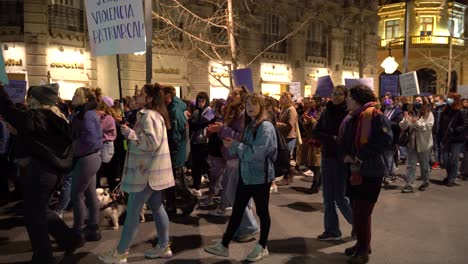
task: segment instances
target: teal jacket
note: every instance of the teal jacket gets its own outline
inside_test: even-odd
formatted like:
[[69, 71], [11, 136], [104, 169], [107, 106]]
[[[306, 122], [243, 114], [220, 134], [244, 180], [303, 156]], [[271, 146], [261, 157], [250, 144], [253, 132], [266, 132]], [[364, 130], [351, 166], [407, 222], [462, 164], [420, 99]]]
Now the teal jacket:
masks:
[[168, 138], [171, 157], [172, 165], [173, 168], [179, 168], [185, 166], [186, 156], [186, 133], [188, 133], [187, 122], [184, 112], [187, 108], [185, 103], [180, 99], [178, 97], [174, 96], [171, 103], [167, 107], [170, 116], [171, 124], [171, 128], [168, 132]]
[[[252, 123], [246, 127], [242, 142], [234, 141], [233, 142], [229, 150], [232, 155], [236, 154], [239, 158], [240, 162], [240, 174], [245, 185], [263, 184], [267, 182], [271, 182], [275, 179], [274, 164], [277, 154], [277, 142], [275, 129], [270, 121], [263, 121], [258, 127], [254, 139], [254, 123]], [[268, 175], [264, 175], [267, 171]]]

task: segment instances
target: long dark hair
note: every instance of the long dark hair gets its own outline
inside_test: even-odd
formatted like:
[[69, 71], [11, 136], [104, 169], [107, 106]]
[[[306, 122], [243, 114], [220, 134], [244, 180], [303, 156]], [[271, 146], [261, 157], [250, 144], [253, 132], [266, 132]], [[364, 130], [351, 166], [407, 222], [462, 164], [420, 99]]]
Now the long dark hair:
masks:
[[238, 105], [233, 105], [232, 102], [228, 102], [227, 106], [226, 107], [226, 112], [224, 117], [225, 123], [229, 126], [231, 126], [234, 121], [235, 120], [239, 118], [241, 112], [244, 110], [245, 106], [245, 100], [248, 94], [245, 90], [239, 87], [238, 87], [233, 90], [234, 91], [239, 92], [241, 96], [241, 103]]
[[413, 108], [413, 104], [410, 104], [408, 108], [409, 112], [413, 113], [414, 117], [415, 115], [418, 118], [424, 117], [422, 118], [427, 118], [430, 112], [431, 112], [430, 107], [430, 103], [428, 98], [427, 97], [418, 95], [419, 96], [414, 96], [413, 101], [418, 97], [422, 98], [423, 103], [421, 108], [418, 114], [416, 115], [416, 113]]
[[145, 84], [143, 87], [147, 95], [147, 96], [152, 98], [152, 101], [146, 105], [146, 108], [149, 109], [157, 111], [163, 117], [167, 129], [171, 129], [171, 124], [169, 116], [164, 100], [164, 96], [160, 84], [156, 83], [157, 84]]

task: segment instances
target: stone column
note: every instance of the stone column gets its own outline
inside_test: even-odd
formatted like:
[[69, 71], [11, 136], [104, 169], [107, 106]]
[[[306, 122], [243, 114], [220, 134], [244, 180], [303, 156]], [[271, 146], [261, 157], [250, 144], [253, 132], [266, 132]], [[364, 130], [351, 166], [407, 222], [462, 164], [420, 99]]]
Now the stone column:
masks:
[[47, 82], [47, 64], [48, 30], [47, 12], [48, 2], [47, 0], [24, 0], [24, 37], [26, 49], [27, 72], [28, 72], [29, 85], [37, 85], [42, 82], [40, 81]]
[[[306, 56], [306, 36], [304, 30], [301, 30], [294, 35], [288, 40], [288, 52], [289, 64], [292, 70], [292, 74], [291, 79], [292, 82], [301, 82], [301, 95], [304, 95], [305, 75], [305, 70], [304, 63]], [[299, 27], [302, 23], [297, 22], [293, 23], [293, 28]], [[305, 25], [304, 28], [308, 28]]]
[[344, 57], [344, 33], [342, 29], [336, 28], [332, 28], [329, 35], [329, 44], [330, 50], [329, 59], [329, 63], [331, 71], [330, 75], [335, 85], [343, 83], [342, 82], [343, 61]]

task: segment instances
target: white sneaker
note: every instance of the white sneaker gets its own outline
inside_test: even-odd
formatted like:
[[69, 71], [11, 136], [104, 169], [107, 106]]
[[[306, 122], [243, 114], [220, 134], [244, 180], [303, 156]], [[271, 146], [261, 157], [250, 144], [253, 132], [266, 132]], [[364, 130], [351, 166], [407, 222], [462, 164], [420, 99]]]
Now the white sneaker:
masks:
[[260, 244], [256, 244], [254, 249], [253, 250], [246, 258], [247, 261], [254, 262], [261, 260], [269, 255], [268, 249], [267, 248], [263, 248]]
[[219, 241], [214, 244], [204, 248], [204, 251], [211, 254], [224, 257], [228, 257], [229, 255], [229, 249], [223, 246], [221, 242]]
[[110, 264], [122, 264], [127, 263], [128, 252], [121, 254], [118, 253], [117, 249], [114, 249], [110, 251], [102, 254], [99, 254], [98, 257], [103, 263]]
[[303, 175], [310, 177], [314, 176], [313, 172], [311, 171], [313, 170], [308, 170], [304, 172], [303, 171]]
[[145, 259], [146, 258], [150, 259], [163, 258], [170, 258], [173, 254], [171, 250], [169, 245], [163, 248], [160, 248], [159, 245], [156, 245], [155, 247], [149, 250], [144, 252]]
[[198, 198], [202, 197], [202, 193], [201, 190], [197, 190], [192, 188], [190, 189], [189, 189], [192, 195]]

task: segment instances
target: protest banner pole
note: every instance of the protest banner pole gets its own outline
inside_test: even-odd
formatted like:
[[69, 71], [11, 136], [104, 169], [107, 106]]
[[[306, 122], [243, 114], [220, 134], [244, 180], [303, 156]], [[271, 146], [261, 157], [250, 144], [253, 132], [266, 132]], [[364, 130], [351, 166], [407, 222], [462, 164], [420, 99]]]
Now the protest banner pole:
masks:
[[117, 72], [118, 81], [120, 102], [120, 106], [122, 113], [124, 113], [123, 100], [122, 86], [121, 77], [120, 57], [119, 55], [120, 54], [116, 54]]

